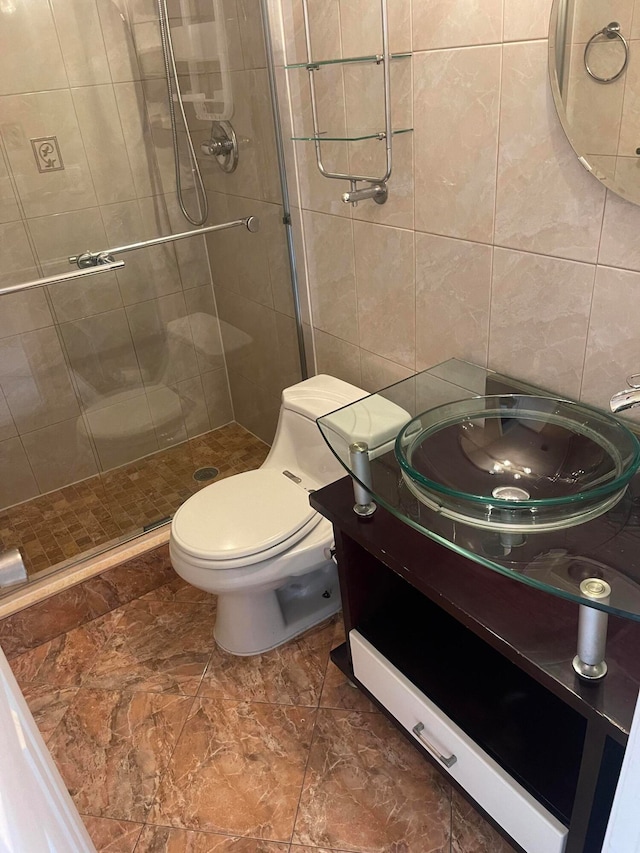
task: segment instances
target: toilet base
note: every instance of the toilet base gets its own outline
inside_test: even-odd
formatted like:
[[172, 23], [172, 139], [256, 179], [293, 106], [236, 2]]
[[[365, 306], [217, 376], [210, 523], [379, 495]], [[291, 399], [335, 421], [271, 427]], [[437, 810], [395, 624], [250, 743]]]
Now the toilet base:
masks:
[[226, 652], [240, 656], [250, 656], [270, 651], [338, 612], [341, 606], [336, 566], [332, 561], [318, 569], [290, 580], [279, 589], [256, 592], [223, 593], [218, 596], [217, 610], [214, 637], [219, 647]]

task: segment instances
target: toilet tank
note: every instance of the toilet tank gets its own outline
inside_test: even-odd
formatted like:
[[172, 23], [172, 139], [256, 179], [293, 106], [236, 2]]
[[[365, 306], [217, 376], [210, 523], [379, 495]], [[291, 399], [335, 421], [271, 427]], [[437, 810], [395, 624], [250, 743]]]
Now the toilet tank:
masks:
[[282, 400], [278, 424], [273, 445], [264, 465], [290, 471], [295, 474], [303, 473], [310, 477], [320, 486], [340, 478], [346, 473], [329, 448], [321, 434], [316, 422], [317, 418], [367, 396], [364, 390], [331, 376], [320, 374], [282, 391]]

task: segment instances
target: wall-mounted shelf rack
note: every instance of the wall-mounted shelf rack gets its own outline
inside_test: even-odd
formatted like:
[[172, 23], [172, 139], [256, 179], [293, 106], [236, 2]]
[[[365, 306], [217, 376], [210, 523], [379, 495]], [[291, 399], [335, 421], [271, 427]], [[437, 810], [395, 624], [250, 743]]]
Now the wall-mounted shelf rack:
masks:
[[[308, 72], [312, 127], [311, 134], [297, 134], [291, 138], [295, 141], [309, 141], [314, 143], [318, 170], [325, 178], [349, 181], [350, 189], [342, 195], [343, 202], [355, 205], [360, 201], [371, 198], [378, 204], [385, 203], [389, 194], [387, 186], [392, 170], [392, 142], [395, 135], [412, 132], [412, 128], [393, 128], [391, 112], [391, 65], [393, 61], [411, 58], [411, 53], [391, 53], [389, 43], [389, 28], [387, 0], [380, 0], [380, 7], [382, 38], [382, 53], [372, 55], [319, 60], [314, 60], [312, 55], [310, 19], [307, 0], [302, 0], [307, 62], [288, 64], [287, 70], [302, 69]], [[315, 75], [325, 66], [347, 66], [366, 63], [372, 63], [383, 68], [384, 128], [378, 131], [337, 135], [321, 130], [319, 117]], [[367, 140], [377, 140], [385, 142], [385, 168], [382, 174], [376, 175], [336, 172], [326, 167], [322, 146], [322, 142], [361, 142]]]

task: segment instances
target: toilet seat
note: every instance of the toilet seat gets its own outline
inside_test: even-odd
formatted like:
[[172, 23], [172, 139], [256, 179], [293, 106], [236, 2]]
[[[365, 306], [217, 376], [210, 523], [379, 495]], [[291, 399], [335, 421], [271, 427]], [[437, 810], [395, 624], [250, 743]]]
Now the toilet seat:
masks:
[[261, 468], [256, 470], [238, 474], [208, 486], [193, 496], [179, 508], [174, 517], [172, 527], [173, 545], [189, 557], [207, 561], [212, 569], [251, 565], [275, 556], [292, 547], [310, 532], [320, 521], [320, 515], [310, 506], [308, 492], [280, 471], [269, 468]]

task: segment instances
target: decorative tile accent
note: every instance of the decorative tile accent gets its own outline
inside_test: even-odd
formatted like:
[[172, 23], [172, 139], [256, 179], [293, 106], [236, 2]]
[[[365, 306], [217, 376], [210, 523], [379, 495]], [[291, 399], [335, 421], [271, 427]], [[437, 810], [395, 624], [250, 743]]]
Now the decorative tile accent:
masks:
[[37, 166], [39, 172], [44, 173], [52, 171], [60, 171], [65, 169], [56, 136], [35, 138], [30, 140]]

